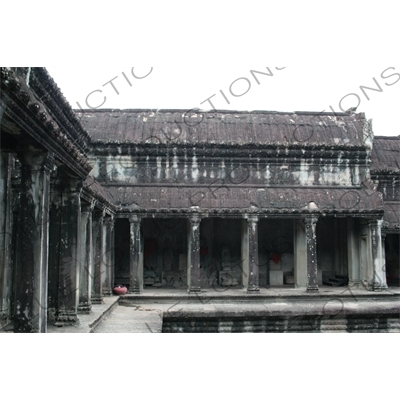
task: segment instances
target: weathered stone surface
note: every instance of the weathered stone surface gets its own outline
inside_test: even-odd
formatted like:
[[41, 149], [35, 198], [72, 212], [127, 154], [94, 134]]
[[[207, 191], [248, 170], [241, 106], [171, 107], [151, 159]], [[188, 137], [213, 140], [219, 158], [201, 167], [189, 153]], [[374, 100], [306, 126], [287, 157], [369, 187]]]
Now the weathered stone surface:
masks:
[[188, 289], [189, 293], [194, 293], [201, 292], [201, 288], [200, 257], [200, 218], [193, 216], [188, 221], [188, 255], [187, 259], [188, 263], [187, 267], [188, 269], [187, 276], [188, 274]]
[[130, 290], [129, 288], [130, 293], [141, 293], [143, 289], [143, 263], [141, 263], [142, 242], [140, 226], [141, 224], [141, 219], [136, 216], [132, 216], [130, 219]]
[[63, 191], [61, 207], [60, 242], [59, 255], [60, 253], [59, 266], [58, 307], [56, 325], [73, 324], [77, 322], [78, 318], [77, 314], [79, 301], [79, 276], [81, 260], [80, 248], [81, 244], [81, 206], [80, 191], [82, 187], [82, 182], [78, 179], [71, 179], [69, 183]]
[[21, 163], [21, 187], [18, 226], [18, 245], [16, 256], [15, 314], [14, 319], [15, 332], [21, 333], [34, 332], [47, 332], [47, 306], [48, 254], [50, 174], [52, 159], [48, 153], [37, 149], [24, 147], [20, 149], [18, 156]]
[[81, 205], [81, 217], [80, 232], [79, 255], [79, 297], [78, 312], [84, 314], [90, 313], [91, 309], [91, 290], [92, 276], [94, 271], [93, 264], [93, 239], [92, 216], [94, 205], [93, 203], [86, 203]]
[[103, 302], [102, 283], [102, 257], [104, 249], [103, 232], [103, 227], [104, 211], [97, 211], [97, 210], [93, 212], [92, 219], [93, 238], [94, 268], [92, 279], [92, 289], [91, 300], [92, 304], [100, 304]]
[[[0, 116], [1, 128], [0, 201], [3, 213], [0, 217], [0, 319], [13, 319], [16, 332], [45, 332], [47, 318], [61, 325], [78, 323], [77, 312], [90, 313], [92, 304], [100, 304], [111, 294], [114, 283], [129, 285], [130, 292], [143, 295], [144, 283], [161, 288], [187, 288], [190, 296], [198, 296], [205, 287], [218, 293], [238, 284], [256, 299], [260, 291], [290, 283], [293, 275], [296, 288], [318, 299], [322, 284], [349, 285], [351, 289], [387, 292], [388, 284], [399, 283], [400, 183], [400, 138], [374, 137], [371, 124], [362, 113], [307, 113], [159, 110], [104, 110], [73, 112], [44, 68], [2, 68]], [[250, 314], [239, 320], [208, 319], [209, 326], [217, 331], [301, 329], [330, 330], [329, 319], [304, 318], [301, 322], [283, 319], [258, 321]], [[381, 316], [338, 320], [336, 325], [342, 330], [357, 330], [360, 325], [367, 331], [390, 329], [391, 319], [383, 312]], [[229, 247], [232, 252], [230, 267], [220, 255], [223, 247]], [[196, 331], [206, 322], [196, 318], [189, 325]], [[120, 220], [114, 229], [114, 217]]]

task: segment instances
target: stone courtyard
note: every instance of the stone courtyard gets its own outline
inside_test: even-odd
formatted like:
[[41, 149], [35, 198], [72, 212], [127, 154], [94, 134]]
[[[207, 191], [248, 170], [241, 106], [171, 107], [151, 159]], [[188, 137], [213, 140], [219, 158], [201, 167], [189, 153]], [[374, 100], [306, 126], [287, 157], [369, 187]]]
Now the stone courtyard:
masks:
[[[73, 110], [45, 68], [1, 68], [0, 268], [0, 319], [3, 332], [29, 333], [142, 332], [399, 332], [400, 295], [399, 260], [400, 214], [400, 137], [377, 136], [366, 116], [353, 110], [343, 113], [200, 110]], [[128, 288], [126, 296], [113, 296], [116, 285]]]

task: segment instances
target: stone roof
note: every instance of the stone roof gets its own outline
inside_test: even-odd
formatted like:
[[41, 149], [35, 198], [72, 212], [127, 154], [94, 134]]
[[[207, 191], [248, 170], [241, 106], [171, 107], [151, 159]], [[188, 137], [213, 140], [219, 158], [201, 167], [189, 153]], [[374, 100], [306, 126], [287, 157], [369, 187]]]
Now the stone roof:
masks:
[[400, 228], [400, 202], [385, 202], [384, 209], [385, 210], [384, 219], [389, 229], [394, 229], [399, 230]]
[[292, 113], [259, 111], [206, 111], [168, 110], [82, 110], [77, 112], [83, 124], [92, 137], [94, 142], [121, 143], [129, 143], [138, 144], [143, 143], [186, 144], [192, 145], [213, 144], [264, 145], [274, 143], [281, 144], [326, 145], [330, 146], [365, 147], [365, 136], [367, 122], [364, 114], [296, 112]]
[[394, 173], [396, 172], [400, 173], [400, 136], [394, 137], [381, 137], [377, 136], [374, 140], [373, 150], [371, 156], [372, 164], [371, 169], [374, 171], [390, 172]]

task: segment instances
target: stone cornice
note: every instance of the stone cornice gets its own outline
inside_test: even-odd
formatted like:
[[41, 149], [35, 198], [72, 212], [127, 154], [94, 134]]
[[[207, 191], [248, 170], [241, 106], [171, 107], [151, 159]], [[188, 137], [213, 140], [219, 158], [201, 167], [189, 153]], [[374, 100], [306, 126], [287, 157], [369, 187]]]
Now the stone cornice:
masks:
[[223, 158], [228, 157], [247, 158], [255, 160], [258, 158], [277, 158], [280, 162], [284, 159], [318, 159], [318, 161], [328, 159], [337, 159], [340, 155], [341, 161], [348, 160], [351, 162], [361, 163], [370, 162], [369, 152], [365, 148], [357, 146], [314, 146], [292, 145], [285, 146], [281, 144], [253, 145], [217, 144], [206, 143], [202, 146], [197, 146], [181, 144], [159, 145], [138, 143], [134, 144], [130, 143], [100, 143], [98, 142], [91, 145], [91, 154], [98, 156], [117, 156], [124, 155], [140, 157], [164, 157], [167, 155], [180, 157], [185, 156], [190, 157], [196, 154], [196, 157]]
[[343, 218], [351, 217], [358, 218], [364, 218], [370, 220], [382, 219], [384, 212], [383, 210], [376, 210], [348, 211], [348, 212], [333, 210], [329, 212], [325, 211], [318, 212], [314, 212], [284, 209], [280, 210], [270, 210], [256, 211], [247, 209], [199, 210], [195, 211], [191, 209], [148, 210], [136, 210], [134, 213], [130, 210], [122, 208], [117, 211], [116, 218], [127, 218], [132, 215], [136, 215], [141, 218], [189, 218], [195, 216], [202, 219], [207, 218], [228, 218], [241, 219], [248, 218], [252, 216], [262, 219], [292, 219], [318, 218], [330, 216], [330, 217]]
[[30, 83], [30, 86], [41, 100], [47, 107], [54, 117], [58, 121], [60, 126], [73, 137], [74, 141], [79, 147], [82, 152], [86, 152], [91, 138], [89, 134], [83, 126], [75, 113], [72, 109], [59, 88], [45, 68], [32, 68]]
[[69, 137], [68, 133], [62, 129], [54, 119], [44, 103], [40, 100], [37, 97], [22, 78], [17, 76], [10, 68], [1, 67], [1, 80], [2, 100], [6, 106], [5, 114], [14, 121], [27, 133], [46, 149], [53, 153], [61, 161], [79, 176], [83, 178], [87, 176], [92, 168], [88, 162], [86, 157]]

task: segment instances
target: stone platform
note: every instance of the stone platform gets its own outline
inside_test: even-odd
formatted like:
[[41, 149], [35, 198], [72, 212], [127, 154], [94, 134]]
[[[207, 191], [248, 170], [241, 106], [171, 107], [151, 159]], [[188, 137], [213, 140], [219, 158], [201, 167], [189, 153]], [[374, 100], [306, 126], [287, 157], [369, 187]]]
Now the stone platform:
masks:
[[196, 332], [201, 333], [212, 332], [216, 333], [231, 332], [400, 332], [400, 288], [383, 292], [373, 292], [344, 288], [321, 288], [318, 294], [308, 294], [302, 289], [263, 289], [257, 294], [249, 294], [243, 289], [230, 289], [218, 293], [214, 290], [203, 291], [199, 294], [188, 294], [178, 290], [150, 290], [136, 296], [128, 295], [120, 299], [120, 305], [137, 309], [156, 310], [163, 312], [163, 332]]
[[[400, 332], [400, 288], [392, 288], [383, 292], [370, 292], [360, 289], [322, 287], [318, 294], [307, 294], [304, 289], [270, 288], [262, 288], [258, 294], [248, 294], [245, 290], [236, 288], [222, 289], [218, 291], [213, 289], [205, 290], [197, 294], [189, 294], [183, 289], [149, 289], [138, 295], [131, 295], [106, 297], [103, 304], [93, 305], [91, 315], [79, 315], [79, 322], [73, 326], [57, 327], [48, 323], [48, 333], [125, 333], [212, 332], [387, 332]], [[12, 324], [1, 331], [12, 332]]]

